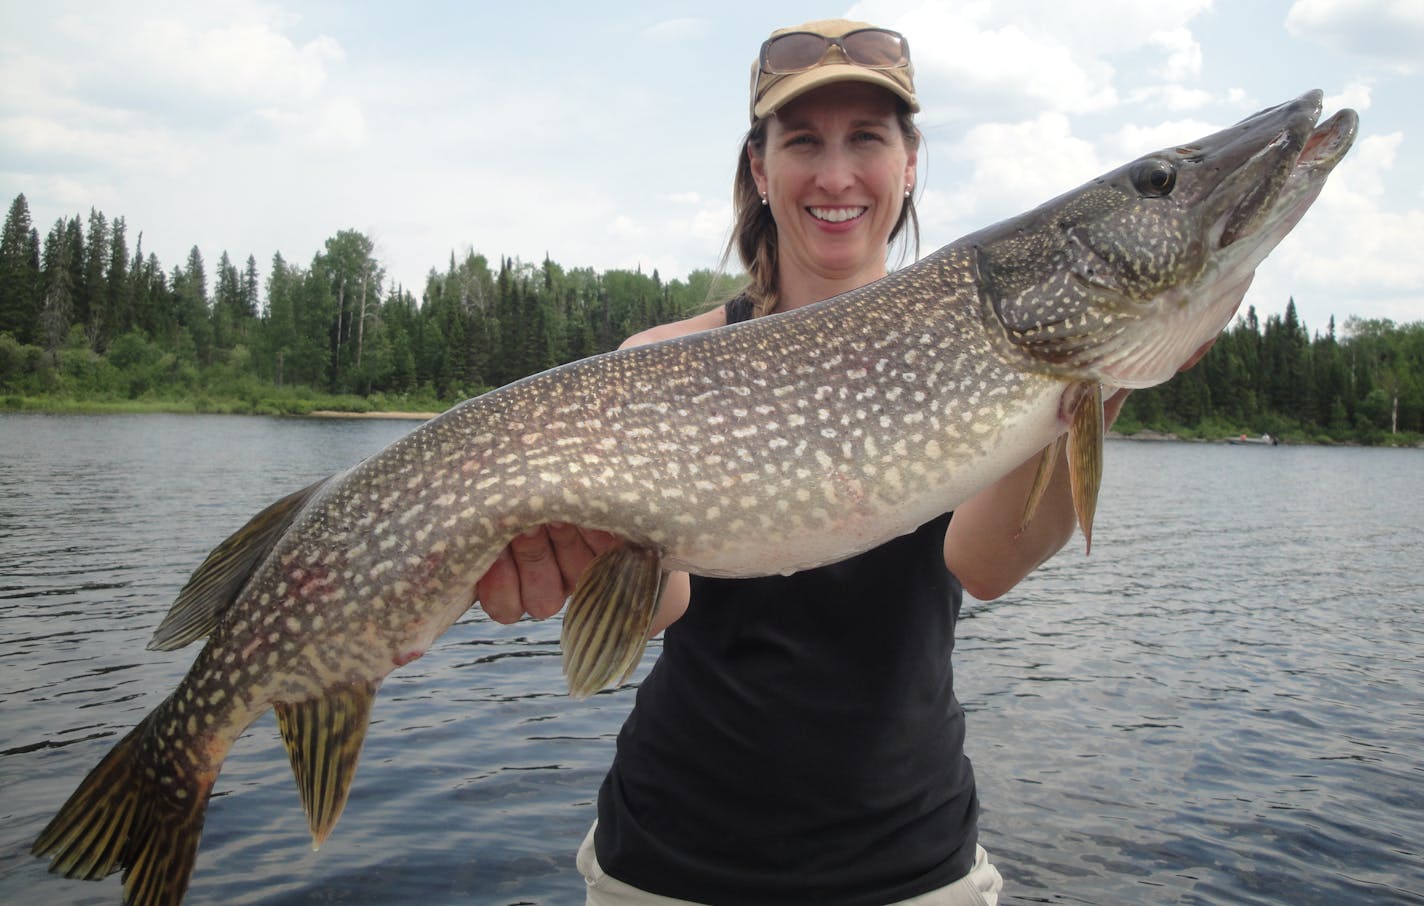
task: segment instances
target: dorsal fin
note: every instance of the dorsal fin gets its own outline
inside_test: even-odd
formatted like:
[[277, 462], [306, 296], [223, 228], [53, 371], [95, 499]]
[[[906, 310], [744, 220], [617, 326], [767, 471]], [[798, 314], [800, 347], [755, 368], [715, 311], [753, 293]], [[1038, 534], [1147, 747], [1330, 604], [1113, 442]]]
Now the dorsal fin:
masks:
[[667, 573], [661, 568], [661, 554], [656, 549], [625, 542], [602, 552], [587, 568], [578, 581], [565, 614], [561, 636], [564, 670], [572, 697], [584, 698], [611, 684], [624, 682], [640, 661]]
[[346, 686], [329, 689], [323, 696], [299, 702], [273, 702], [284, 745], [287, 749], [299, 791], [313, 837], [313, 850], [320, 849], [344, 808], [369, 723], [371, 707], [378, 683], [359, 681]]
[[249, 520], [244, 526], [216, 547], [193, 573], [153, 635], [147, 647], [151, 650], [174, 650], [208, 634], [215, 628], [222, 614], [238, 595], [249, 577], [291, 525], [308, 501], [329, 481], [328, 477], [271, 504]]

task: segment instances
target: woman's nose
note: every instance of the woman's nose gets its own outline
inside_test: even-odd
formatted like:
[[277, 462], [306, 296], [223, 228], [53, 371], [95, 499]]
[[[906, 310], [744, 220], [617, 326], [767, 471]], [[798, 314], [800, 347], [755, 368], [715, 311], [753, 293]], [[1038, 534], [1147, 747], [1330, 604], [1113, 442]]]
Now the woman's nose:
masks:
[[852, 162], [841, 149], [830, 148], [823, 157], [817, 175], [817, 186], [828, 193], [839, 193], [848, 189], [854, 182], [854, 174]]

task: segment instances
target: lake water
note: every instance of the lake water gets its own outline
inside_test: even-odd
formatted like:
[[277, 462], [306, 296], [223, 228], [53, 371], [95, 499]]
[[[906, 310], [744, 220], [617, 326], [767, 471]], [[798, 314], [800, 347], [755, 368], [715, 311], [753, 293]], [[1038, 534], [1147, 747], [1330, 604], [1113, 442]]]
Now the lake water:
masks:
[[[983, 801], [983, 842], [1007, 879], [1002, 903], [1140, 904], [1424, 903], [1424, 451], [1111, 442], [1091, 558], [1077, 541], [999, 602], [967, 602], [954, 663]], [[27, 846], [88, 769], [177, 683], [197, 649], [149, 653], [143, 645], [187, 576], [208, 550], [269, 501], [366, 456], [414, 426], [407, 422], [208, 417], [0, 415], [0, 902], [118, 903], [118, 876], [96, 884], [52, 877]], [[216, 787], [188, 902], [233, 904], [426, 903], [552, 904], [582, 902], [582, 882], [572, 863], [634, 687], [573, 703], [562, 691], [555, 621], [501, 627], [470, 613], [421, 660], [393, 674], [383, 687], [347, 811], [323, 850], [315, 855], [272, 717], [261, 719], [237, 745]]]

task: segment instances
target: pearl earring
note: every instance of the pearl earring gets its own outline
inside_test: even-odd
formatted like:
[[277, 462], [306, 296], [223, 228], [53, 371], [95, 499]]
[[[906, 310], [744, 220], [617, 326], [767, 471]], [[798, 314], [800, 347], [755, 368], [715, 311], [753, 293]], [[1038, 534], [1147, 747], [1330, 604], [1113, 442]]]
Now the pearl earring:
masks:
[[912, 195], [912, 188], [913, 188], [911, 184], [907, 184], [905, 190], [905, 197], [908, 198]]
[[764, 192], [760, 194], [761, 204], [764, 206], [768, 205], [768, 198], [767, 193]]

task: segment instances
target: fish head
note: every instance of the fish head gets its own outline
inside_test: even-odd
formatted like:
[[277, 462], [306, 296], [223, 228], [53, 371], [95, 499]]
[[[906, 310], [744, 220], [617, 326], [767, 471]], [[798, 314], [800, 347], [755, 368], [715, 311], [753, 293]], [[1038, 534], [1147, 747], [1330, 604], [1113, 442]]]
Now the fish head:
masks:
[[1146, 155], [1028, 213], [966, 238], [973, 244], [978, 287], [985, 314], [1002, 325], [1004, 340], [1050, 375], [1123, 387], [1147, 387], [1166, 381], [1198, 350], [1231, 322], [1258, 265], [1302, 217], [1352, 143], [1359, 125], [1355, 112], [1346, 108], [1318, 126], [1323, 95], [1313, 90], [1292, 101], [1254, 114], [1236, 125], [1200, 139]]

